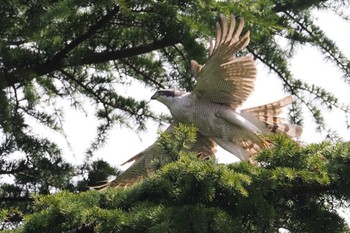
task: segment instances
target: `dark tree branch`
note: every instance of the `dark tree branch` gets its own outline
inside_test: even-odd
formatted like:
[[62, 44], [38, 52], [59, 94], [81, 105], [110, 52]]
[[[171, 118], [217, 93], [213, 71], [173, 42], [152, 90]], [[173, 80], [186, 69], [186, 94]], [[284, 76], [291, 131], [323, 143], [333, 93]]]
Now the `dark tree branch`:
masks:
[[89, 53], [82, 57], [77, 59], [71, 58], [73, 57], [68, 57], [66, 62], [60, 61], [55, 62], [57, 63], [52, 63], [50, 62], [42, 64], [35, 68], [34, 67], [34, 71], [38, 76], [43, 75], [67, 67], [87, 65], [107, 62], [112, 60], [116, 60], [128, 57], [139, 55], [153, 51], [162, 48], [173, 45], [179, 42], [179, 41], [172, 39], [167, 38], [163, 38], [163, 39], [155, 41], [152, 43], [138, 46], [130, 48], [123, 49], [115, 51], [107, 51], [99, 53], [93, 52]]
[[65, 59], [55, 60], [57, 61], [50, 60], [31, 69], [21, 70], [6, 77], [7, 81], [7, 86], [13, 85], [17, 83], [21, 83], [26, 77], [29, 78], [31, 73], [33, 73], [39, 76], [47, 74], [56, 71], [60, 70], [66, 67], [80, 66], [107, 62], [112, 60], [116, 60], [120, 59], [139, 55], [143, 54], [166, 47], [174, 45], [181, 41], [178, 39], [165, 37], [165, 38], [158, 40], [154, 41], [151, 43], [130, 48], [123, 49], [115, 51], [107, 51], [99, 53], [92, 52], [80, 58], [69, 57]]
[[88, 31], [74, 39], [69, 43], [61, 50], [56, 53], [52, 58], [50, 58], [45, 62], [36, 66], [31, 69], [20, 69], [12, 75], [9, 80], [9, 86], [22, 81], [27, 77], [25, 76], [30, 76], [31, 71], [40, 76], [41, 75], [54, 71], [63, 66], [64, 60], [70, 51], [71, 51], [85, 41], [94, 35], [95, 35], [98, 30], [106, 25], [119, 11], [119, 6], [115, 6], [113, 9], [104, 16], [88, 29]]
[[90, 223], [88, 224], [83, 224], [82, 226], [72, 229], [69, 230], [62, 233], [92, 233], [96, 232], [94, 230], [96, 223]]
[[0, 202], [24, 202], [33, 201], [33, 198], [29, 197], [0, 197]]
[[268, 66], [268, 68], [275, 72], [281, 79], [291, 93], [293, 95], [297, 96], [298, 98], [300, 97], [296, 95], [298, 94], [293, 91], [294, 89], [292, 85], [290, 83], [285, 77], [281, 71], [277, 68], [272, 63], [265, 59], [261, 56], [254, 52], [253, 50], [249, 49], [248, 50], [254, 57], [258, 59], [266, 65]]
[[[112, 107], [114, 109], [119, 109], [133, 116], [137, 115], [137, 111], [131, 111], [133, 110], [126, 108], [128, 107], [123, 107], [117, 104], [110, 101], [111, 100], [106, 100], [104, 96], [101, 96], [95, 92], [95, 91], [79, 80], [74, 77], [75, 76], [63, 70], [60, 70], [60, 72], [66, 76], [69, 79], [74, 82], [79, 86], [84, 89], [87, 93], [89, 95], [97, 102], [102, 103], [106, 111], [107, 111], [107, 106], [110, 107]], [[149, 117], [155, 119], [155, 117], [151, 114], [144, 114], [144, 116]]]
[[303, 10], [304, 9], [308, 9], [314, 7], [320, 6], [322, 3], [328, 1], [326, 0], [322, 0], [318, 2], [314, 1], [306, 1], [302, 0], [292, 1], [284, 1], [274, 0], [275, 4], [273, 8], [274, 11], [277, 12], [283, 12], [287, 10], [292, 10], [296, 12], [299, 12]]
[[[110, 51], [98, 53], [94, 53], [88, 54], [79, 60], [80, 65], [85, 65], [89, 64], [102, 63], [112, 60], [116, 60], [143, 54], [166, 47], [174, 45], [180, 42], [180, 40], [173, 38], [164, 37], [163, 39], [157, 40], [149, 44], [142, 45], [130, 48], [123, 49], [115, 51]], [[70, 64], [73, 65], [78, 65], [76, 64]], [[68, 66], [70, 66], [69, 63]]]
[[121, 63], [122, 62], [128, 66], [134, 71], [138, 74], [142, 76], [143, 76], [144, 80], [152, 83], [156, 85], [157, 88], [161, 88], [163, 89], [165, 88], [163, 84], [153, 79], [148, 75], [144, 72], [140, 71], [136, 66], [124, 59], [121, 59]]
[[[13, 175], [19, 173], [23, 171], [23, 169], [14, 169], [8, 168], [5, 170], [0, 170], [0, 175]], [[3, 169], [2, 167], [1, 169]]]
[[20, 69], [11, 74], [6, 77], [8, 86], [23, 82], [23, 81], [31, 76], [30, 74], [33, 73], [39, 76], [47, 74], [56, 71], [61, 70], [66, 67], [80, 66], [107, 62], [112, 60], [116, 60], [134, 56], [150, 52], [155, 50], [174, 45], [181, 41], [178, 39], [165, 37], [162, 39], [154, 41], [148, 44], [144, 44], [130, 48], [127, 48], [114, 51], [107, 51], [98, 53], [91, 51], [80, 57], [75, 57], [74, 55], [68, 56], [68, 53], [95, 34], [98, 30], [108, 23], [119, 10], [118, 5], [115, 8], [102, 18], [95, 24], [91, 26], [87, 32], [71, 41], [68, 45], [58, 52], [50, 59], [43, 63], [27, 69]]
[[303, 96], [299, 94], [295, 91], [295, 87], [292, 84], [278, 68], [270, 62], [252, 51], [253, 50], [249, 50], [249, 52], [253, 54], [254, 58], [255, 57], [268, 66], [268, 68], [275, 72], [283, 82], [284, 84], [287, 88], [289, 92], [297, 98], [304, 104], [314, 117], [314, 120], [315, 118], [317, 124], [321, 127], [324, 128], [323, 122], [323, 118], [319, 119], [317, 116], [317, 112], [316, 114], [315, 109], [313, 109], [311, 103], [308, 102]]
[[[323, 42], [315, 36], [314, 32], [309, 30], [303, 23], [296, 19], [296, 16], [292, 16], [288, 11], [283, 12], [299, 26], [305, 32], [314, 40], [316, 41], [318, 46], [323, 50], [326, 55], [327, 53], [329, 57], [344, 71], [346, 75], [350, 76], [350, 72], [349, 65], [343, 63], [340, 59], [344, 57], [339, 51], [338, 57], [336, 54], [334, 54], [332, 50], [323, 43], [330, 43], [325, 40]], [[311, 23], [309, 24], [314, 27], [315, 25]], [[308, 42], [313, 45], [315, 44]]]
[[53, 56], [52, 61], [56, 61], [66, 56], [69, 52], [75, 48], [80, 44], [94, 35], [98, 30], [106, 25], [119, 11], [119, 6], [115, 6], [111, 11], [104, 16], [98, 21], [93, 25], [91, 26], [87, 32], [78, 37], [73, 40], [65, 47], [60, 51]]

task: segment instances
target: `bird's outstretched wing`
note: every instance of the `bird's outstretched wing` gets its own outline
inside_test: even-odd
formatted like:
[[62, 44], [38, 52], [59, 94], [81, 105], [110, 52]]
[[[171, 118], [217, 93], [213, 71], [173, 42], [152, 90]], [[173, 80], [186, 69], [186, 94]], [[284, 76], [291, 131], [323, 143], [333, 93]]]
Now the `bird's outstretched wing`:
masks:
[[[133, 162], [133, 164], [119, 176], [114, 180], [101, 186], [95, 187], [101, 189], [109, 187], [123, 187], [125, 188], [131, 186], [147, 177], [154, 172], [156, 167], [153, 163], [160, 157], [167, 162], [171, 162], [171, 159], [166, 157], [167, 156], [163, 150], [162, 145], [159, 143], [160, 139], [157, 139], [153, 144], [130, 159], [123, 163], [124, 164], [131, 162]], [[198, 153], [198, 156], [204, 159], [214, 155], [216, 145], [213, 140], [204, 136], [197, 132], [196, 142], [190, 145], [189, 151]], [[174, 129], [178, 124], [173, 122], [166, 130], [172, 137]]]
[[192, 93], [198, 97], [213, 102], [228, 105], [235, 109], [243, 103], [251, 93], [254, 87], [254, 83], [256, 76], [256, 67], [252, 56], [248, 55], [246, 56], [236, 57], [235, 53], [245, 48], [248, 44], [250, 39], [248, 30], [241, 38], [240, 35], [244, 26], [244, 20], [240, 19], [237, 26], [234, 15], [232, 15], [229, 25], [224, 15], [221, 15], [221, 24], [217, 23], [216, 28], [216, 38], [215, 45], [210, 47], [209, 52], [210, 57], [206, 64], [202, 67], [195, 61], [191, 61], [192, 70], [196, 77], [197, 83]]

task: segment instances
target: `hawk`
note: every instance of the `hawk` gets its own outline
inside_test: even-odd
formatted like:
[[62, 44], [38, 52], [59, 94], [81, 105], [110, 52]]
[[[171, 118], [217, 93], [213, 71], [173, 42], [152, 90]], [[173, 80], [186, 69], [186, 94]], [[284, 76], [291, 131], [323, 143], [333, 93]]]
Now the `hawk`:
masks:
[[276, 102], [253, 108], [238, 111], [238, 107], [250, 96], [254, 88], [254, 82], [256, 78], [256, 68], [254, 60], [252, 56], [248, 55], [237, 57], [234, 54], [245, 48], [248, 44], [250, 39], [248, 30], [241, 38], [240, 35], [244, 26], [244, 20], [241, 18], [237, 26], [235, 18], [232, 14], [229, 25], [224, 15], [221, 15], [221, 24], [216, 23], [216, 36], [215, 45], [209, 47], [209, 59], [204, 66], [200, 65], [195, 61], [191, 61], [192, 70], [197, 82], [195, 87], [191, 93], [184, 92], [173, 90], [160, 90], [155, 93], [152, 98], [162, 103], [168, 107], [174, 120], [182, 123], [193, 124], [197, 127], [200, 134], [211, 139], [224, 149], [233, 154], [242, 160], [247, 160], [261, 149], [266, 147], [270, 144], [263, 137], [270, 132], [282, 132], [292, 137], [299, 137], [302, 131], [300, 126], [291, 124], [283, 123], [283, 119], [276, 116], [281, 112], [281, 108], [291, 103], [294, 99], [290, 96]]
[[[205, 158], [214, 154], [216, 144], [236, 156], [241, 160], [248, 160], [262, 149], [271, 145], [263, 138], [270, 133], [281, 132], [292, 137], [299, 137], [302, 132], [301, 126], [285, 123], [282, 118], [278, 117], [284, 107], [290, 104], [293, 100], [291, 95], [278, 101], [261, 106], [239, 110], [238, 109], [253, 92], [257, 71], [252, 55], [234, 56], [246, 47], [251, 39], [249, 31], [241, 36], [245, 20], [241, 18], [236, 25], [235, 15], [231, 15], [229, 24], [225, 16], [221, 14], [221, 23], [216, 23], [216, 37], [215, 44], [210, 43], [209, 58], [205, 65], [200, 65], [195, 61], [191, 61], [192, 72], [197, 82], [195, 87], [191, 93], [175, 90], [159, 90], [150, 98], [160, 102], [167, 106], [174, 121], [167, 130], [170, 134], [179, 122], [187, 124], [193, 124], [198, 128], [197, 142], [192, 145], [191, 150], [200, 153], [201, 157]], [[131, 167], [113, 181], [107, 186], [128, 186], [143, 178], [152, 172], [150, 161], [163, 152], [157, 142], [124, 163], [135, 161]]]

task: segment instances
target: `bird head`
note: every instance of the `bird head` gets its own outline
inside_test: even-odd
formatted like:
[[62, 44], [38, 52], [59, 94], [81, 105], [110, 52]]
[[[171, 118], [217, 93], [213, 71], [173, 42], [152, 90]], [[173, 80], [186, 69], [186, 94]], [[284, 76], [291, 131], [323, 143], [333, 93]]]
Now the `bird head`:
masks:
[[156, 100], [164, 104], [169, 107], [170, 107], [171, 104], [177, 100], [177, 99], [187, 93], [185, 92], [179, 91], [167, 89], [162, 89], [164, 90], [158, 90], [151, 98], [152, 100]]

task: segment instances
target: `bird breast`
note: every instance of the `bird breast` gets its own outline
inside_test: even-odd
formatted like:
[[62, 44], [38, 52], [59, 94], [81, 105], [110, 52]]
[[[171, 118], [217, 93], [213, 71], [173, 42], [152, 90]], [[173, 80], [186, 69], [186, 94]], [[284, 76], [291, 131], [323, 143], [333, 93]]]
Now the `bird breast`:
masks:
[[190, 95], [183, 97], [178, 99], [174, 105], [169, 108], [172, 115], [175, 120], [185, 123], [190, 124], [194, 124], [202, 135], [213, 137], [228, 138], [232, 139], [238, 133], [236, 132], [241, 130], [236, 126], [219, 117], [217, 117], [217, 113], [223, 111], [232, 111], [233, 114], [239, 114], [229, 107], [221, 104], [213, 103], [208, 101], [195, 99]]

